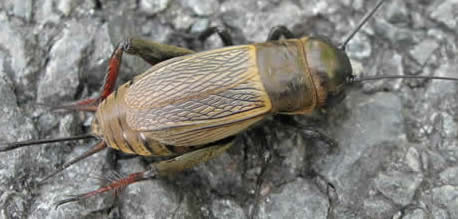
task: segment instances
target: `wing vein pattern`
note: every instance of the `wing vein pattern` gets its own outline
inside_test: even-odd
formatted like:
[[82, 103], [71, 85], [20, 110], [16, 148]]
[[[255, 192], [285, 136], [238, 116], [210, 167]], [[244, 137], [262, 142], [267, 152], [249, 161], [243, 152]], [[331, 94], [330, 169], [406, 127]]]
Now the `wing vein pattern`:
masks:
[[[167, 64], [161, 64], [154, 66], [131, 85], [125, 97], [125, 101], [129, 109], [126, 115], [127, 122], [133, 130], [148, 132], [159, 132], [155, 136], [159, 141], [172, 144], [186, 144], [180, 141], [180, 136], [186, 136], [199, 130], [203, 130], [207, 127], [222, 136], [225, 130], [217, 130], [219, 126], [223, 127], [233, 122], [249, 120], [266, 113], [271, 109], [271, 104], [257, 72], [254, 48], [247, 46], [225, 47], [209, 52], [198, 53], [169, 60]], [[242, 123], [247, 126], [259, 119], [255, 119], [251, 122]], [[207, 134], [199, 133], [204, 138]]]

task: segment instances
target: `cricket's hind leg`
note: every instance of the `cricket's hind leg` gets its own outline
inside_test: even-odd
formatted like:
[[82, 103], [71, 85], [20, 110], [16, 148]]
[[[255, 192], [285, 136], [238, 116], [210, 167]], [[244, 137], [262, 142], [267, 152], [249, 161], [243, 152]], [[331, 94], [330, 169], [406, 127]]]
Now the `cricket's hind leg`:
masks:
[[222, 153], [232, 146], [235, 137], [229, 137], [227, 138], [190, 152], [185, 153], [168, 160], [161, 161], [150, 164], [147, 170], [131, 174], [126, 177], [116, 180], [105, 186], [93, 191], [82, 194], [76, 195], [70, 198], [62, 200], [56, 203], [56, 207], [66, 203], [83, 200], [101, 193], [109, 191], [117, 191], [133, 183], [149, 179], [153, 179], [159, 176], [162, 176], [181, 171], [214, 158]]
[[137, 37], [133, 37], [125, 40], [117, 45], [110, 58], [108, 63], [108, 67], [100, 95], [96, 98], [91, 98], [83, 100], [70, 104], [52, 107], [54, 109], [62, 109], [82, 111], [90, 111], [95, 112], [98, 104], [109, 96], [114, 91], [117, 78], [118, 78], [120, 68], [122, 61], [122, 57], [124, 53], [141, 57], [145, 61], [152, 65], [154, 65], [160, 62], [176, 57], [194, 53], [194, 51], [187, 49], [170, 45], [163, 44], [148, 40], [142, 39]]

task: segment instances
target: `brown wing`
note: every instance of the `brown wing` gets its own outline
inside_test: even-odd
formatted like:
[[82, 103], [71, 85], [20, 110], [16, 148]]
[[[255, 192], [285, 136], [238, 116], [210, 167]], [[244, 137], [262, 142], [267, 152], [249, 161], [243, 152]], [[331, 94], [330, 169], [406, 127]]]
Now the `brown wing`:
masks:
[[178, 146], [183, 145], [196, 145], [211, 142], [236, 133], [262, 118], [271, 108], [271, 102], [261, 82], [256, 65], [255, 48], [251, 46], [237, 46], [224, 48], [190, 55], [173, 59], [154, 67], [144, 74], [139, 76], [130, 87], [125, 97], [125, 101], [129, 109], [126, 116], [127, 121], [130, 127], [138, 131], [151, 132], [153, 138], [161, 142]]

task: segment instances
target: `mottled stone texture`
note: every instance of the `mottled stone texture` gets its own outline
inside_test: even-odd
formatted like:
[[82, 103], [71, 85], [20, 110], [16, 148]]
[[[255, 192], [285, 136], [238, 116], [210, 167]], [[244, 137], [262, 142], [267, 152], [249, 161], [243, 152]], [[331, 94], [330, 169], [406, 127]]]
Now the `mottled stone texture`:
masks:
[[[458, 107], [457, 82], [422, 80], [384, 80], [366, 83], [351, 90], [343, 102], [312, 117], [295, 116], [291, 119], [323, 131], [340, 143], [338, 148], [332, 148], [320, 141], [308, 138], [299, 130], [285, 126], [286, 117], [274, 117], [240, 135], [234, 147], [217, 159], [170, 177], [146, 181], [129, 186], [118, 195], [104, 194], [79, 203], [66, 204], [56, 210], [52, 204], [68, 196], [96, 189], [102, 182], [99, 178], [112, 179], [115, 171], [122, 175], [144, 170], [149, 160], [139, 158], [119, 160], [113, 171], [108, 158], [114, 153], [103, 152], [78, 163], [40, 186], [38, 180], [63, 163], [87, 150], [95, 141], [71, 142], [25, 148], [0, 154], [0, 218], [251, 218], [376, 218], [458, 218]], [[375, 5], [375, 1], [351, 0], [340, 1], [324, 0], [270, 0], [266, 1], [228, 0], [139, 0], [1, 0], [0, 8], [0, 142], [75, 135], [87, 132], [93, 115], [82, 113], [50, 112], [47, 106], [68, 102], [97, 95], [103, 79], [108, 59], [115, 44], [126, 37], [135, 35], [200, 51], [221, 47], [222, 43], [215, 35], [202, 43], [194, 37], [208, 26], [223, 26], [229, 30], [237, 45], [264, 41], [270, 28], [276, 25], [287, 25], [297, 35], [315, 35], [326, 36], [335, 42], [340, 42], [345, 34], [358, 23], [363, 14]], [[347, 47], [349, 55], [366, 75], [401, 74], [416, 74], [457, 77], [458, 17], [456, 0], [410, 0], [402, 1], [388, 0], [382, 8]], [[125, 56], [121, 78], [123, 82], [149, 67], [140, 59]]]

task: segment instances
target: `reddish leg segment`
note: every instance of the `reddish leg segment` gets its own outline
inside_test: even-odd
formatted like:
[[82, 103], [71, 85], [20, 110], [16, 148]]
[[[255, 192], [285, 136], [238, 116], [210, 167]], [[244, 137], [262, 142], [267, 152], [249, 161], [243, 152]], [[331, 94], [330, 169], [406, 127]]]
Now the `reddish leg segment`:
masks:
[[109, 60], [107, 72], [105, 77], [104, 82], [103, 88], [99, 97], [97, 98], [90, 98], [79, 101], [71, 104], [58, 106], [51, 108], [54, 109], [63, 109], [72, 110], [83, 111], [96, 112], [98, 104], [108, 97], [113, 91], [115, 87], [117, 76], [118, 78], [121, 62], [122, 60], [123, 48], [125, 48], [125, 43], [120, 43], [113, 52]]
[[119, 72], [120, 67], [122, 59], [123, 50], [125, 47], [125, 43], [120, 43], [113, 52], [110, 58], [108, 66], [108, 71], [105, 78], [102, 92], [97, 100], [98, 103], [104, 100], [105, 99], [113, 92]]

